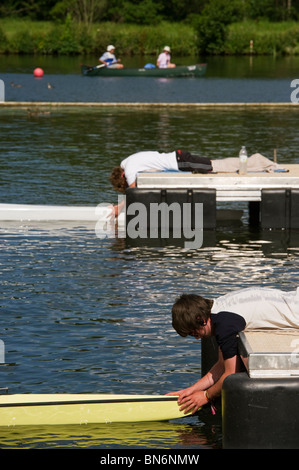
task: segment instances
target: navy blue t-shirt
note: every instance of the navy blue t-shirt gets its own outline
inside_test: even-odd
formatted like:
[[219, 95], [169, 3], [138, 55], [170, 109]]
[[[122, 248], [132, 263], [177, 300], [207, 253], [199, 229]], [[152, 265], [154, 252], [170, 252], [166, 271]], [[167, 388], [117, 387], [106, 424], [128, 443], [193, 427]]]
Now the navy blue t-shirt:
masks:
[[214, 327], [214, 332], [217, 343], [221, 350], [224, 359], [230, 358], [238, 354], [238, 340], [237, 336], [240, 331], [244, 330], [246, 324], [245, 319], [241, 316], [237, 314], [230, 312], [222, 311], [216, 314], [211, 314], [211, 320]]

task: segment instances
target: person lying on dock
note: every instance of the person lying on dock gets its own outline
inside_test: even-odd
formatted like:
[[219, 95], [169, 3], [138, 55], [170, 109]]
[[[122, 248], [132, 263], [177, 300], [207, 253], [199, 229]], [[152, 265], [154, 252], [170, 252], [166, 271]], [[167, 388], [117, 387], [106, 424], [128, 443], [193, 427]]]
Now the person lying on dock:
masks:
[[170, 49], [169, 46], [165, 46], [162, 53], [160, 53], [157, 60], [157, 64], [158, 68], [175, 68], [176, 66], [175, 64], [171, 63]]
[[[157, 151], [145, 151], [136, 153], [129, 156], [113, 169], [110, 177], [110, 181], [117, 192], [124, 193], [128, 187], [136, 187], [137, 172], [145, 171], [186, 171], [201, 174], [215, 172], [233, 172], [238, 170], [239, 166], [239, 158], [230, 158], [211, 160], [209, 158], [192, 154], [187, 151], [178, 150], [168, 153], [161, 153]], [[247, 167], [249, 171], [272, 171], [283, 168], [260, 154], [255, 154], [248, 158]], [[114, 216], [117, 217], [123, 208], [124, 203], [114, 207]]]
[[193, 385], [181, 390], [168, 393], [168, 395], [178, 396], [178, 402], [181, 410], [195, 412], [202, 406], [212, 402], [216, 398], [220, 396], [223, 382], [227, 376], [241, 371], [241, 360], [238, 354], [238, 333], [245, 329], [276, 329], [299, 328], [299, 287], [294, 291], [287, 292], [276, 289], [264, 288], [248, 288], [237, 290], [219, 297], [214, 300], [207, 299], [195, 294], [183, 294], [177, 299], [172, 308], [172, 324], [177, 333], [183, 337], [192, 336], [197, 339], [205, 338], [214, 336], [219, 348], [218, 360], [208, 373]]
[[107, 48], [107, 50], [99, 59], [100, 62], [105, 65], [111, 68], [123, 68], [123, 64], [120, 63], [120, 59], [116, 59], [115, 55], [114, 54], [115, 48], [113, 45], [109, 45]]
[[[164, 171], [168, 170], [179, 171], [194, 171], [202, 173], [207, 173], [212, 171], [212, 164], [210, 159], [192, 154], [186, 151], [177, 150], [170, 153], [161, 153], [157, 151], [149, 151], [139, 152], [131, 155], [122, 161], [120, 165], [114, 168], [110, 176], [110, 180], [115, 190], [123, 194], [129, 186], [132, 188], [137, 186], [136, 180], [137, 178], [137, 173], [141, 171]], [[116, 218], [123, 208], [123, 204], [114, 207], [114, 214]]]

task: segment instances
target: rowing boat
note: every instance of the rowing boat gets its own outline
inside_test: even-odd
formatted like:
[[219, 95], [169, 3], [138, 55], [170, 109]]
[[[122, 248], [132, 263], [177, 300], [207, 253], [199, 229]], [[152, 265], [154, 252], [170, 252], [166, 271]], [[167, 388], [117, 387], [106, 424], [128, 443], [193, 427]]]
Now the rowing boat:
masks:
[[59, 220], [68, 221], [96, 221], [100, 219], [104, 220], [108, 218], [109, 214], [111, 214], [111, 205], [102, 203], [97, 206], [71, 206], [27, 204], [0, 204], [0, 220], [4, 220], [9, 221], [13, 220], [26, 221], [55, 221]]
[[188, 415], [180, 411], [177, 401], [177, 397], [161, 395], [121, 395], [99, 394], [13, 394], [11, 395], [0, 395], [0, 426], [35, 425], [58, 425], [81, 424], [97, 424], [131, 422], [164, 421], [183, 417]]
[[165, 78], [188, 77], [201, 77], [205, 76], [207, 64], [194, 64], [196, 65], [181, 66], [177, 66], [173, 68], [145, 68], [147, 67], [139, 68], [124, 68], [120, 69], [104, 66], [92, 66], [82, 65], [81, 70], [82, 74], [86, 76], [103, 76], [130, 77], [158, 77]]

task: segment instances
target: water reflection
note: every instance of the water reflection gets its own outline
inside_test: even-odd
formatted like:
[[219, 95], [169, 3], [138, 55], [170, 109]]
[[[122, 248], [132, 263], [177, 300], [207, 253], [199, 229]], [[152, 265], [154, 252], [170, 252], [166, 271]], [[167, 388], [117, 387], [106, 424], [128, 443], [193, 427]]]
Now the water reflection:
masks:
[[[291, 56], [213, 56], [205, 57], [191, 56], [181, 57], [176, 61], [178, 65], [188, 65], [196, 63], [208, 63], [207, 78], [213, 78], [217, 77], [226, 78], [293, 78], [298, 77], [299, 69], [299, 57], [295, 55]], [[0, 73], [13, 73], [17, 74], [24, 73], [32, 75], [34, 69], [37, 63], [44, 70], [46, 74], [80, 74], [80, 64], [87, 64], [94, 65], [98, 61], [97, 57], [91, 56], [54, 56], [48, 55], [38, 56], [16, 55], [12, 54], [1, 58], [0, 69]], [[149, 62], [153, 62], [153, 56], [136, 56], [132, 57], [125, 57], [124, 62], [126, 67], [138, 68]]]
[[125, 157], [139, 150], [150, 150], [171, 151], [176, 148], [187, 149], [214, 159], [237, 155], [240, 146], [245, 144], [250, 154], [258, 152], [273, 159], [273, 149], [277, 148], [278, 163], [297, 163], [299, 139], [298, 133], [299, 115], [296, 109], [264, 110], [188, 110], [182, 111], [170, 109], [162, 111], [154, 110], [141, 111], [112, 108], [108, 110], [74, 109], [68, 110], [52, 109], [50, 116], [28, 120], [26, 110], [0, 110], [0, 121], [2, 132], [0, 159], [1, 202], [48, 204], [62, 204], [95, 205], [106, 202], [111, 204], [117, 199], [108, 179], [112, 167], [117, 164]]
[[0, 434], [1, 448], [7, 449], [20, 448], [24, 449], [33, 448], [72, 448], [80, 443], [80, 448], [97, 449], [167, 449], [172, 448], [175, 442], [175, 449], [193, 449], [216, 448], [221, 447], [221, 423], [216, 419], [208, 426], [201, 422], [199, 417], [193, 417], [170, 422], [130, 423], [132, 424], [120, 423], [101, 425], [59, 426], [44, 426], [32, 427], [26, 426], [4, 429], [0, 427]]

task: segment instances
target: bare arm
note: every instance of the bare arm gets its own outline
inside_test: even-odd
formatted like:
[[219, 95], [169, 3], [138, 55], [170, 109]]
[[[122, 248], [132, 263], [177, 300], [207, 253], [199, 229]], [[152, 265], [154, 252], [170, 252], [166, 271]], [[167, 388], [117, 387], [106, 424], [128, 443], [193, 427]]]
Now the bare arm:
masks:
[[217, 363], [212, 367], [208, 373], [192, 386], [182, 390], [170, 393], [167, 395], [178, 395], [178, 404], [182, 406], [180, 409], [186, 412], [192, 411], [194, 413], [202, 406], [209, 403], [204, 391], [208, 391], [209, 400], [212, 400], [221, 395], [221, 391], [223, 382], [226, 377], [238, 371], [239, 369], [239, 358], [237, 356], [224, 360], [221, 352], [219, 349], [219, 355]]
[[[125, 200], [122, 200], [120, 204], [113, 206], [113, 211], [111, 215], [117, 218], [122, 211], [123, 211], [125, 204]], [[132, 188], [136, 187], [136, 181], [135, 181], [128, 187]]]

